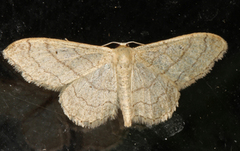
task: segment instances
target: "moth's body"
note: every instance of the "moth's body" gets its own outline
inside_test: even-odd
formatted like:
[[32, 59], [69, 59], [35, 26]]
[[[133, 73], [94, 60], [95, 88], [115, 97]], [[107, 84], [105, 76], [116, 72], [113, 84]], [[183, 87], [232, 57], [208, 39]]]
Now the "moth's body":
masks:
[[26, 81], [31, 82], [50, 90], [60, 91], [59, 100], [65, 114], [70, 119], [78, 125], [90, 128], [94, 128], [104, 123], [109, 119], [114, 119], [117, 115], [118, 107], [122, 110], [124, 121], [124, 125], [128, 127], [135, 123], [145, 124], [149, 126], [160, 123], [170, 118], [178, 105], [178, 100], [180, 96], [179, 91], [190, 85], [207, 74], [213, 66], [214, 62], [222, 58], [227, 49], [227, 43], [219, 36], [209, 33], [195, 33], [132, 48], [127, 46], [128, 43], [118, 43], [120, 46], [115, 49], [102, 46], [97, 46], [55, 39], [43, 38], [28, 38], [17, 41], [8, 46], [3, 52], [4, 58], [19, 71], [21, 72]]
[[115, 64], [117, 71], [117, 91], [119, 103], [121, 108], [124, 120], [124, 124], [126, 127], [130, 127], [132, 124], [132, 119], [131, 115], [132, 115], [131, 111], [132, 107], [131, 94], [131, 79], [132, 63], [132, 53], [131, 55], [132, 48], [122, 45], [121, 45], [117, 48], [116, 49], [116, 64]]

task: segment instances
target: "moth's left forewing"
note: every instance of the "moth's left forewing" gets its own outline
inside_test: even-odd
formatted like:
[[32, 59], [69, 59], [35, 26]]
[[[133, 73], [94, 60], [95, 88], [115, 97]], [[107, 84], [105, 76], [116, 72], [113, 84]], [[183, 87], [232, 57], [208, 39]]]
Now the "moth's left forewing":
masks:
[[227, 44], [225, 40], [219, 36], [214, 34], [208, 33], [192, 33], [194, 34], [185, 35], [174, 38], [167, 40], [157, 42], [141, 46], [135, 48], [138, 53], [138, 57], [144, 62], [148, 63], [149, 67], [153, 68], [157, 72], [158, 72], [167, 77], [177, 85], [179, 90], [184, 88], [190, 85], [200, 78], [204, 77], [210, 70], [213, 66], [216, 61], [222, 58], [227, 49]]

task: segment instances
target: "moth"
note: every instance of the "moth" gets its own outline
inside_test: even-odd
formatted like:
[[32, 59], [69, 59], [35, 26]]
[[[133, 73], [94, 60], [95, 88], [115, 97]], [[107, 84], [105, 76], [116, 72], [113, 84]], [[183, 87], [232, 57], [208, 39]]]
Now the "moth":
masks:
[[61, 40], [46, 38], [30, 38], [18, 40], [7, 47], [3, 52], [4, 57], [17, 71], [21, 72], [25, 80], [50, 90], [60, 91], [59, 101], [66, 116], [76, 124], [83, 127], [94, 128], [104, 123], [109, 119], [113, 119], [116, 117], [119, 107], [122, 112], [125, 126], [129, 127], [134, 123], [140, 123], [149, 126], [160, 123], [170, 118], [178, 105], [180, 95], [179, 91], [185, 88], [206, 75], [213, 66], [216, 61], [222, 58], [228, 47], [226, 41], [217, 35], [209, 33], [194, 33], [148, 44], [142, 44], [134, 48], [128, 47], [128, 43], [116, 43], [120, 46], [114, 49], [103, 46], [98, 46]]

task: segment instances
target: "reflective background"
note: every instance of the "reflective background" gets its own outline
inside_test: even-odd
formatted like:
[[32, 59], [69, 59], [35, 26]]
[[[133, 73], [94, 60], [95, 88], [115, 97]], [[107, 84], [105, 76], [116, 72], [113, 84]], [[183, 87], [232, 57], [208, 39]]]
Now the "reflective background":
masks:
[[189, 87], [181, 91], [179, 106], [171, 119], [150, 129], [140, 125], [136, 125], [131, 128], [124, 128], [121, 113], [116, 120], [111, 121], [93, 130], [86, 129], [76, 126], [64, 115], [58, 100], [58, 92], [49, 91], [28, 83], [0, 55], [0, 150], [62, 150], [79, 151], [83, 150], [146, 151], [165, 150], [169, 151], [216, 150], [240, 150], [240, 31], [240, 1], [219, 0], [217, 4], [208, 0], [197, 1], [160, 0], [128, 2], [114, 0], [106, 1], [79, 0], [66, 2], [58, 0], [45, 1], [35, 0], [31, 1], [23, 0], [7, 0], [0, 2], [0, 51], [4, 50], [10, 43], [23, 38], [34, 37], [45, 37], [63, 39], [90, 44], [102, 45], [111, 41], [125, 42], [133, 40], [145, 44], [195, 32], [210, 32], [220, 35], [228, 42], [229, 48], [223, 59], [215, 64], [211, 72], [205, 77]]

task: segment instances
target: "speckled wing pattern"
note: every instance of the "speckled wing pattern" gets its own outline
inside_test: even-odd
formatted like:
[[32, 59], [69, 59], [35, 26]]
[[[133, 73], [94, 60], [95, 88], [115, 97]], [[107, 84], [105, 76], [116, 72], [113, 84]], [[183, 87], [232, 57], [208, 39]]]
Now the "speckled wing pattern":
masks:
[[48, 89], [55, 90], [60, 90], [62, 87], [78, 78], [79, 78], [97, 69], [101, 66], [106, 62], [109, 61], [107, 55], [112, 49], [105, 47], [101, 47], [62, 40], [45, 38], [28, 38], [26, 39], [18, 40], [6, 48], [3, 52], [5, 58], [8, 59], [9, 63], [15, 67], [18, 71], [22, 72], [22, 76], [29, 82], [32, 82], [39, 86], [42, 86]]
[[208, 33], [192, 33], [194, 34], [185, 35], [166, 40], [137, 47], [136, 50], [138, 50], [138, 57], [146, 64], [151, 68], [152, 68], [154, 72], [158, 72], [167, 77], [177, 85], [179, 90], [180, 90], [194, 83], [197, 79], [201, 78], [207, 74], [214, 65], [215, 61], [220, 60], [223, 56], [227, 49], [227, 45], [226, 41], [219, 36], [214, 34]]
[[112, 63], [108, 63], [91, 73], [87, 74], [87, 75], [76, 80], [64, 88], [61, 92], [59, 101], [61, 104], [65, 114], [73, 121], [78, 125], [85, 127], [93, 128], [98, 126], [106, 122], [108, 118], [113, 119], [116, 117], [119, 106], [119, 104], [117, 101], [117, 90], [116, 71], [114, 68]]
[[143, 123], [149, 126], [162, 122], [168, 119], [176, 109], [178, 105], [178, 101], [180, 94], [178, 91], [177, 87], [173, 82], [163, 75], [155, 72], [145, 64], [137, 60], [133, 67], [132, 84], [132, 118], [135, 123]]
[[180, 94], [178, 91], [190, 85], [207, 74], [213, 66], [216, 61], [222, 58], [227, 49], [227, 43], [220, 37], [216, 35], [208, 33], [195, 33], [193, 34], [185, 35], [167, 40], [136, 47], [134, 53], [135, 58], [133, 67], [132, 86], [132, 108], [133, 106], [132, 115], [133, 121], [143, 123], [150, 126], [166, 120], [170, 118], [178, 105], [178, 101]]

